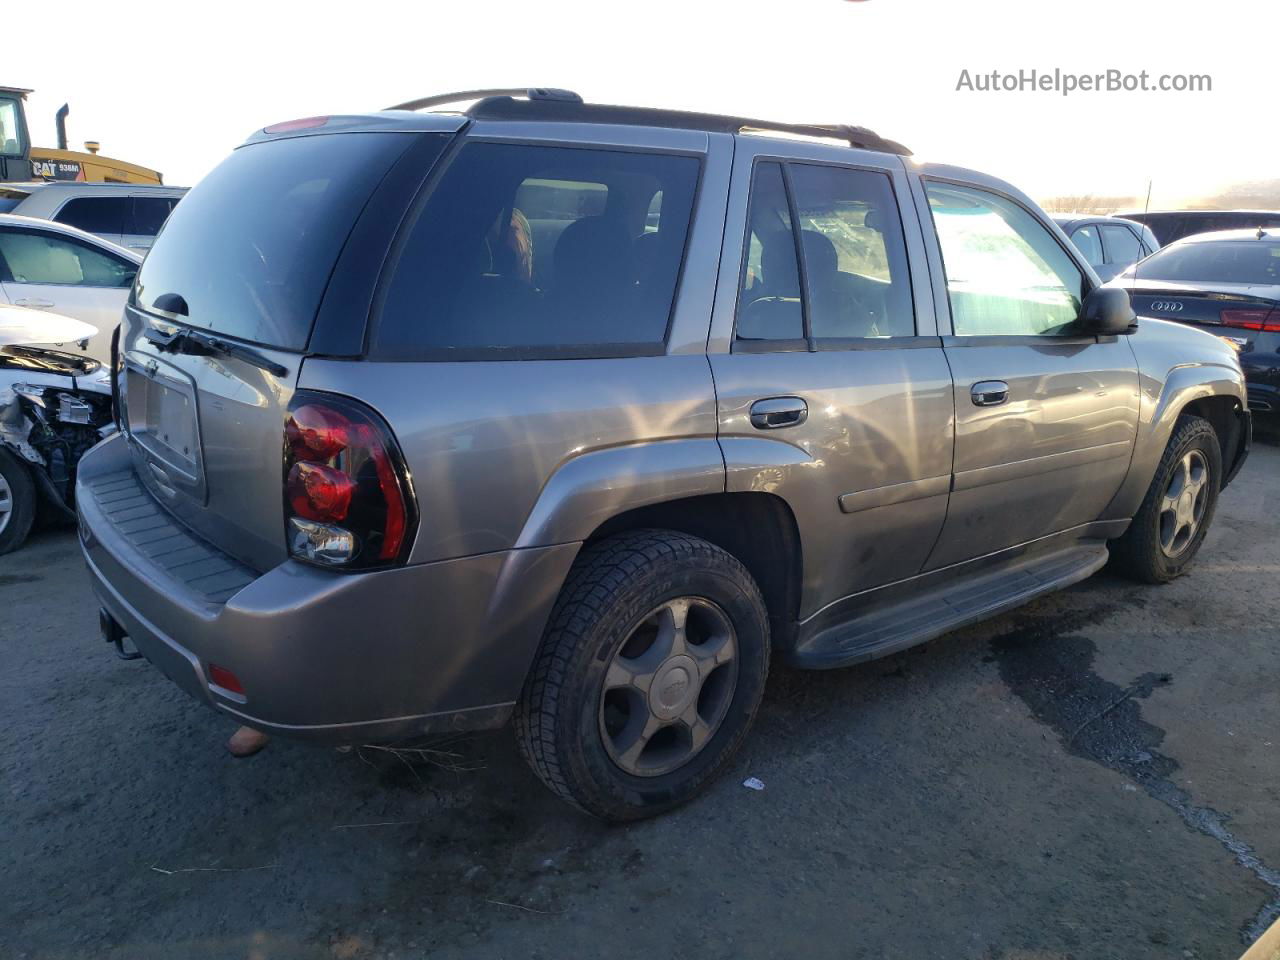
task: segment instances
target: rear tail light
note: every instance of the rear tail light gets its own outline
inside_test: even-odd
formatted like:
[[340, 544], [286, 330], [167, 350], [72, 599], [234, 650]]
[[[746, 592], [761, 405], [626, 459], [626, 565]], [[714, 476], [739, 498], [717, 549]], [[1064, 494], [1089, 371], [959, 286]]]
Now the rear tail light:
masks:
[[407, 554], [415, 510], [410, 479], [402, 457], [389, 428], [375, 412], [352, 399], [300, 390], [291, 402], [285, 427], [284, 460], [284, 495], [289, 552], [298, 559], [325, 566], [349, 569], [365, 569], [400, 563]]
[[1221, 313], [1221, 323], [1226, 326], [1265, 332], [1280, 332], [1280, 318], [1276, 311], [1265, 309], [1223, 309]]

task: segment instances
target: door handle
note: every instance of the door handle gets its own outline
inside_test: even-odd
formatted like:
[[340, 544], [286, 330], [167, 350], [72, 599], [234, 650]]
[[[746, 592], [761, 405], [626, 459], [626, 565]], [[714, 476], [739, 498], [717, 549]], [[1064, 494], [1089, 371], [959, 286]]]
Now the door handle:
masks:
[[976, 406], [994, 406], [1004, 404], [1009, 398], [1009, 389], [1008, 384], [997, 380], [976, 382], [971, 388], [971, 395], [972, 403]]
[[775, 429], [800, 425], [806, 421], [808, 412], [807, 403], [801, 397], [785, 396], [758, 400], [750, 406], [750, 422], [756, 429]]
[[41, 309], [48, 308], [55, 306], [54, 302], [39, 298], [21, 298], [13, 301], [14, 305], [18, 306]]

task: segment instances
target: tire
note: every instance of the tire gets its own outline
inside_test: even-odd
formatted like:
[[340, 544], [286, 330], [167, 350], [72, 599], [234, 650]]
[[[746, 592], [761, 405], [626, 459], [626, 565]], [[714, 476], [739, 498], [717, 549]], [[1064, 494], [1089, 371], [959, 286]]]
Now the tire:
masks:
[[[657, 815], [690, 800], [722, 771], [740, 746], [759, 708], [768, 674], [770, 643], [767, 610], [755, 581], [735, 557], [706, 541], [669, 530], [641, 530], [612, 537], [586, 547], [575, 563], [557, 601], [515, 713], [514, 726], [521, 752], [539, 778], [557, 795], [582, 811], [609, 822], [626, 822]], [[625, 749], [636, 724], [665, 724], [638, 748]], [[646, 694], [642, 672], [653, 668]], [[635, 685], [617, 682], [631, 673], [637, 678]]]
[[34, 485], [27, 467], [7, 450], [0, 449], [0, 555], [14, 551], [24, 543], [31, 528], [35, 515], [36, 497]]
[[[1221, 450], [1216, 432], [1208, 421], [1200, 417], [1185, 415], [1179, 418], [1141, 506], [1125, 534], [1111, 544], [1112, 564], [1117, 571], [1138, 581], [1155, 584], [1166, 583], [1182, 575], [1191, 565], [1212, 521], [1216, 508], [1223, 472]], [[1204, 501], [1200, 506], [1198, 493], [1191, 497], [1199, 518], [1193, 531], [1183, 539], [1171, 540], [1170, 525], [1179, 521], [1165, 509], [1166, 497], [1189, 457], [1192, 463], [1202, 463], [1208, 472], [1202, 487]]]

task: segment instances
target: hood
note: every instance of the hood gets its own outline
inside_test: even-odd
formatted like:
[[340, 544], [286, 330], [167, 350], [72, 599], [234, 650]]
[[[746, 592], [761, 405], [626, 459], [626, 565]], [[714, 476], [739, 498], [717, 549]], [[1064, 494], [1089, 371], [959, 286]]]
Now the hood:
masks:
[[0, 347], [72, 343], [89, 340], [98, 334], [97, 328], [87, 323], [63, 315], [41, 310], [0, 304]]

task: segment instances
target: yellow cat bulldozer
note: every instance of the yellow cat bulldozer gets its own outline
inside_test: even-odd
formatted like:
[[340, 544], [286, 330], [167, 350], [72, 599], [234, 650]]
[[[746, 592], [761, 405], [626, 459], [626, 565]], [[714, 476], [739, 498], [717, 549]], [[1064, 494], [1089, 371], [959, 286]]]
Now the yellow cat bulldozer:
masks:
[[56, 114], [58, 148], [31, 147], [26, 119], [25, 98], [32, 90], [13, 87], [0, 86], [0, 183], [57, 180], [143, 184], [161, 184], [163, 180], [160, 172], [131, 163], [99, 155], [97, 141], [85, 142], [85, 152], [68, 150], [65, 122], [70, 108], [64, 104]]

